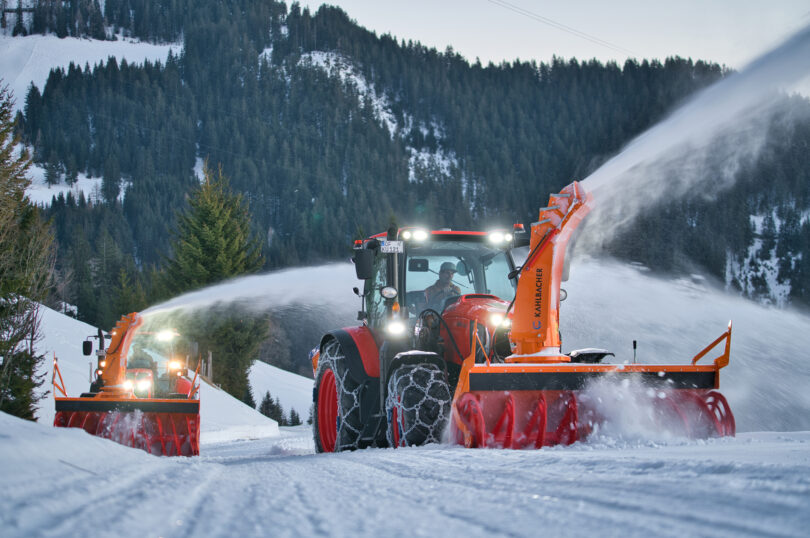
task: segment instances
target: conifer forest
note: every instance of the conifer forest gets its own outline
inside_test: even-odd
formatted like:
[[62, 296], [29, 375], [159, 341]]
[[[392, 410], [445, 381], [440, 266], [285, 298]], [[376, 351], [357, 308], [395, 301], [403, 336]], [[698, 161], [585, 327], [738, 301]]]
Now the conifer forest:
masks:
[[[154, 43], [182, 43], [182, 51], [161, 63], [132, 64], [115, 61], [52, 70], [44, 88], [30, 87], [16, 128], [50, 182], [71, 184], [81, 174], [104, 178], [98, 199], [62, 195], [42, 210], [56, 233], [55, 297], [78, 308], [79, 319], [109, 328], [122, 313], [138, 310], [184, 288], [175, 269], [179, 214], [187, 214], [202, 162], [225, 176], [244, 204], [253, 258], [244, 270], [267, 270], [348, 258], [353, 239], [386, 229], [391, 222], [474, 230], [534, 221], [550, 193], [584, 177], [695, 92], [730, 74], [725, 67], [698, 59], [630, 60], [621, 65], [584, 59], [554, 60], [548, 63], [516, 61], [485, 65], [457, 54], [452, 48], [442, 51], [364, 30], [339, 8], [323, 7], [316, 12], [272, 0], [106, 0], [101, 8], [98, 0], [36, 0], [29, 32], [108, 39], [130, 37]], [[736, 183], [718, 197], [696, 194], [651, 208], [613, 242], [603, 245], [604, 253], [669, 274], [700, 269], [751, 299], [768, 301], [770, 291], [757, 263], [776, 255], [779, 282], [790, 284], [789, 305], [810, 306], [810, 100], [794, 95], [778, 95], [790, 112], [771, 124], [766, 148], [739, 171]], [[727, 274], [731, 261], [746, 268], [746, 278]], [[759, 230], [752, 223], [752, 215], [765, 218]], [[761, 246], [755, 256], [750, 253], [756, 238]]]

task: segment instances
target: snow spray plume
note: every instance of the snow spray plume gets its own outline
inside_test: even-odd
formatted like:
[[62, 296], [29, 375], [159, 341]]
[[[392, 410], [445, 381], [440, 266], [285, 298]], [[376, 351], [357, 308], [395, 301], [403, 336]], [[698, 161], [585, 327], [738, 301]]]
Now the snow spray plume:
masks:
[[350, 290], [357, 284], [352, 265], [336, 263], [318, 267], [297, 268], [239, 278], [181, 295], [163, 303], [153, 306], [142, 312], [143, 317], [165, 320], [190, 314], [215, 313], [237, 310], [257, 314], [275, 311], [289, 307], [322, 312], [322, 319], [335, 323], [351, 321], [360, 305], [360, 300]]
[[596, 249], [603, 245], [643, 210], [666, 198], [680, 198], [699, 186], [702, 196], [711, 196], [732, 185], [738, 170], [755, 159], [766, 140], [769, 127], [788, 104], [781, 92], [790, 91], [810, 75], [810, 25], [778, 47], [755, 60], [738, 73], [733, 74], [698, 93], [670, 116], [635, 139], [619, 154], [608, 161], [583, 181], [583, 186], [593, 194], [596, 201], [593, 214], [585, 222], [587, 231], [582, 234], [577, 248]]
[[611, 444], [639, 443], [668, 441], [688, 438], [683, 423], [665, 402], [669, 396], [666, 391], [646, 386], [640, 380], [627, 378], [621, 379], [604, 378], [590, 384], [579, 397], [582, 407], [591, 411], [583, 414], [580, 419], [588, 422], [594, 429], [588, 441]]
[[[560, 322], [566, 350], [596, 346], [613, 351], [617, 356], [606, 361], [615, 365], [633, 361], [632, 339], [639, 339], [637, 362], [644, 364], [688, 364], [690, 359], [725, 330], [728, 319], [733, 317], [733, 329], [730, 364], [720, 373], [720, 391], [726, 396], [736, 418], [738, 432], [763, 431], [810, 431], [810, 370], [807, 366], [807, 351], [810, 347], [810, 322], [806, 314], [792, 310], [775, 309], [729, 294], [705, 281], [695, 282], [688, 279], [666, 279], [641, 272], [624, 264], [602, 260], [583, 260], [576, 265], [576, 278], [569, 281], [566, 287], [569, 294]], [[708, 364], [723, 351], [716, 349], [698, 363]]]

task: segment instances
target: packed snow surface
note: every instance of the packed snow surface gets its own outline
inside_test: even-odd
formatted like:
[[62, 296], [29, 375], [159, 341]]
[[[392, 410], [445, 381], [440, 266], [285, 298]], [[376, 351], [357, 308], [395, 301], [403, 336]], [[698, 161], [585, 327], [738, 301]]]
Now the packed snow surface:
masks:
[[733, 439], [668, 444], [599, 442], [536, 451], [478, 450], [438, 445], [405, 449], [370, 449], [347, 453], [315, 455], [307, 427], [285, 428], [274, 438], [204, 445], [197, 458], [159, 458], [88, 435], [77, 429], [56, 429], [0, 414], [0, 489], [0, 524], [6, 537], [53, 536], [359, 536], [535, 536], [539, 534], [574, 536], [805, 536], [810, 520], [810, 433], [745, 434]]

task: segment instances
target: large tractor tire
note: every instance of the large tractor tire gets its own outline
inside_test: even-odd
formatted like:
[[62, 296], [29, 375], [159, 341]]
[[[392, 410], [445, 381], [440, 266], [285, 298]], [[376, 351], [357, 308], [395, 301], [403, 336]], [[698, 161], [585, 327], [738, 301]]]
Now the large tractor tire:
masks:
[[388, 395], [386, 399], [386, 412], [388, 420], [387, 437], [389, 446], [396, 447], [419, 445], [435, 442], [441, 442], [443, 433], [450, 419], [452, 395], [443, 371], [433, 364], [402, 365], [392, 373], [388, 383]]
[[315, 384], [316, 389], [313, 413], [313, 433], [316, 452], [332, 452], [357, 449], [361, 432], [363, 428], [360, 411], [360, 394], [362, 386], [350, 376], [344, 355], [337, 340], [330, 340], [325, 346], [319, 358]]

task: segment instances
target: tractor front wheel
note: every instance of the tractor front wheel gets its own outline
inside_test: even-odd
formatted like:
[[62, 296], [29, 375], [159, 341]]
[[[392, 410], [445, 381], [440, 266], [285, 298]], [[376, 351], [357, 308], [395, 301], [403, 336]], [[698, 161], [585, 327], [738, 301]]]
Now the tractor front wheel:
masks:
[[388, 383], [388, 395], [386, 399], [386, 412], [388, 421], [387, 436], [389, 446], [396, 447], [427, 444], [433, 442], [441, 442], [443, 433], [449, 421], [452, 395], [444, 373], [434, 364], [402, 365], [392, 373]]
[[313, 436], [317, 452], [335, 452], [343, 450], [352, 450], [357, 448], [362, 428], [360, 409], [360, 392], [362, 388], [349, 374], [345, 357], [337, 340], [331, 340], [324, 347], [319, 359], [316, 377], [316, 386], [313, 414]]

